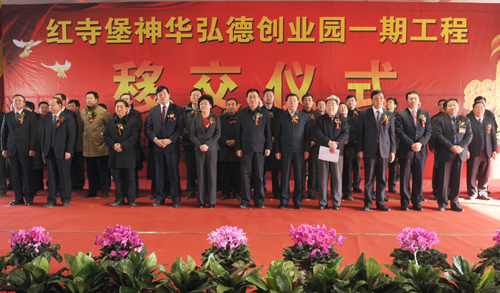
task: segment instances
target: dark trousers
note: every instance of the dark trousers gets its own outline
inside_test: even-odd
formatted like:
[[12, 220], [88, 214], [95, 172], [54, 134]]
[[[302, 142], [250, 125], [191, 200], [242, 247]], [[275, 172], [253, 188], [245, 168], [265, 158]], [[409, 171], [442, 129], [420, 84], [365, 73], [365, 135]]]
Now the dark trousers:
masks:
[[434, 161], [432, 177], [432, 186], [433, 194], [436, 198], [438, 194], [438, 188], [439, 168], [439, 164], [436, 157], [434, 157]]
[[241, 177], [240, 162], [221, 162], [221, 175], [222, 193], [230, 195], [232, 191], [234, 195], [235, 194], [241, 193]]
[[99, 190], [104, 194], [108, 193], [111, 185], [110, 170], [108, 166], [109, 158], [108, 156], [101, 156], [97, 157], [85, 157], [86, 164], [87, 168], [87, 176], [89, 184], [89, 193], [94, 194]]
[[200, 152], [196, 151], [196, 166], [198, 182], [198, 205], [206, 205], [207, 201], [209, 205], [216, 205], [217, 179], [217, 164], [218, 152], [216, 151]]
[[[419, 207], [423, 198], [423, 193], [422, 189], [424, 172], [426, 163], [426, 159], [417, 159], [415, 155], [412, 159], [399, 159], [400, 168], [400, 184], [401, 206], [404, 207], [408, 207], [410, 200], [414, 208]], [[411, 192], [410, 189], [410, 179], [412, 181]]]
[[1, 154], [0, 157], [0, 193], [4, 193], [7, 192], [7, 180], [6, 159]]
[[355, 158], [352, 170], [353, 188], [358, 188], [360, 187], [361, 179], [361, 169], [360, 158], [356, 156], [356, 158]]
[[318, 180], [317, 176], [318, 166], [318, 145], [313, 145], [310, 150], [310, 157], [306, 160], [307, 170], [307, 183], [306, 180], [306, 167], [303, 168], [303, 186], [302, 188], [303, 194], [304, 197], [306, 193], [306, 184], [307, 186], [307, 195], [310, 197], [314, 195], [317, 191]]
[[322, 160], [318, 160], [318, 169], [319, 189], [318, 193], [319, 203], [320, 206], [327, 206], [328, 200], [328, 186], [329, 174], [331, 174], [330, 186], [332, 195], [332, 202], [333, 206], [339, 207], [341, 203], [342, 192], [342, 188], [341, 184], [342, 180], [343, 164], [343, 156], [339, 156], [339, 159], [337, 163]]
[[[271, 172], [272, 186], [272, 191], [273, 195], [275, 198], [279, 198], [281, 192], [280, 181], [280, 171], [269, 171]], [[263, 186], [265, 187], [267, 183], [267, 171], [264, 171], [263, 178]], [[270, 154], [273, 155], [275, 154]]]
[[281, 194], [280, 203], [287, 205], [290, 199], [290, 181], [291, 169], [293, 166], [294, 174], [294, 184], [293, 201], [294, 205], [301, 205], [303, 198], [302, 184], [303, 184], [302, 178], [304, 166], [304, 152], [299, 152], [295, 153], [281, 153]]
[[83, 188], [85, 184], [85, 164], [83, 154], [83, 152], [74, 152], [73, 158], [72, 159], [71, 170], [72, 188], [75, 189], [83, 189]]
[[8, 158], [11, 174], [11, 182], [15, 195], [15, 202], [19, 203], [23, 202], [23, 195], [26, 202], [33, 202], [34, 193], [33, 188], [34, 186], [32, 172], [33, 158], [29, 156], [20, 155], [16, 153], [14, 156]]
[[250, 184], [253, 184], [254, 191], [254, 195], [253, 200], [256, 205], [262, 205], [264, 202], [263, 170], [264, 168], [264, 152], [243, 152], [241, 159], [241, 169], [242, 200], [241, 204], [248, 205], [250, 202]]
[[365, 206], [371, 206], [373, 199], [374, 185], [376, 181], [376, 204], [378, 208], [384, 206], [384, 197], [387, 179], [386, 173], [389, 162], [389, 158], [381, 158], [379, 150], [378, 150], [373, 158], [368, 158], [364, 157], [365, 182], [364, 189], [364, 202]]
[[[51, 203], [55, 204], [57, 201], [57, 192], [60, 191], [61, 193], [61, 200], [63, 203], [71, 200], [71, 192], [72, 188], [71, 175], [71, 168], [72, 160], [71, 158], [67, 160], [61, 159], [56, 159], [53, 149], [51, 148], [46, 158], [46, 162], [48, 177], [48, 194], [47, 203]], [[57, 177], [60, 180], [56, 180]]]
[[437, 201], [439, 206], [440, 207], [446, 208], [449, 200], [451, 203], [451, 207], [456, 208], [460, 207], [459, 200], [459, 196], [461, 177], [463, 163], [457, 154], [453, 154], [449, 162], [438, 162], [439, 166], [438, 189]]
[[470, 157], [467, 161], [467, 189], [469, 197], [476, 197], [479, 195], [483, 196], [487, 196], [488, 182], [489, 177], [490, 173], [490, 158], [487, 157], [486, 153], [481, 152], [480, 156]]
[[189, 192], [196, 192], [197, 184], [197, 164], [195, 152], [194, 145], [187, 145], [183, 146], [185, 154], [186, 172], [187, 172], [186, 177], [187, 183], [186, 190]]
[[44, 181], [43, 183], [44, 175], [44, 169], [42, 168], [36, 168], [38, 169], [33, 169], [32, 174], [33, 172], [33, 180], [34, 188], [33, 192], [36, 194], [38, 191], [39, 190], [43, 190], [44, 188]]
[[388, 185], [389, 189], [395, 189], [396, 185], [397, 172], [398, 166], [398, 158], [394, 158], [396, 159], [391, 163], [389, 163], [389, 167], [388, 168], [389, 172], [388, 181]]
[[166, 197], [165, 186], [165, 181], [168, 181], [169, 189], [170, 193], [173, 203], [180, 203], [181, 195], [181, 191], [179, 173], [179, 158], [177, 150], [176, 152], [154, 152], [155, 159], [156, 179], [156, 185], [157, 201], [164, 201]]
[[359, 160], [359, 157], [352, 158], [348, 158], [344, 157], [343, 165], [342, 180], [342, 193], [347, 197], [352, 195], [353, 179], [353, 168], [356, 161]]
[[135, 202], [136, 194], [135, 168], [113, 168], [113, 180], [115, 184], [115, 195], [116, 201], [124, 201], [125, 195], [130, 204], [131, 203]]

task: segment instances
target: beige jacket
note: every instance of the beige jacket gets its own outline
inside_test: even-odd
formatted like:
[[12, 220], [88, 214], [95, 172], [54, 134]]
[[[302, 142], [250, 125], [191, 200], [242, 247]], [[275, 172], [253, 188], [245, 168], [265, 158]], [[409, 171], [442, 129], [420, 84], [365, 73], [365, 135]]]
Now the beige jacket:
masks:
[[82, 110], [80, 114], [82, 120], [83, 126], [83, 157], [91, 157], [108, 156], [108, 148], [102, 139], [102, 135], [107, 121], [110, 117], [110, 113], [105, 109], [99, 106], [97, 106], [94, 111], [95, 115], [92, 122], [90, 122], [90, 111], [88, 107]]

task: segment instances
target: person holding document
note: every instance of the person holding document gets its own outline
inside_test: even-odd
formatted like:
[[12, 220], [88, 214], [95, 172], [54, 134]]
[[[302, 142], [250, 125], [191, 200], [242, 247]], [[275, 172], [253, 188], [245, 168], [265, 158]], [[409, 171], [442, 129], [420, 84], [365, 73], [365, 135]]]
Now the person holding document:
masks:
[[382, 108], [385, 98], [384, 93], [380, 90], [375, 90], [371, 93], [372, 107], [359, 113], [357, 145], [359, 157], [364, 160], [365, 177], [364, 200], [363, 211], [369, 211], [372, 205], [374, 185], [374, 181], [376, 176], [376, 200], [377, 210], [384, 211], [391, 211], [384, 205], [384, 195], [387, 182], [387, 178], [386, 173], [389, 163], [394, 161], [396, 148], [395, 139], [395, 122], [393, 113]]
[[327, 201], [328, 181], [329, 173], [331, 173], [331, 186], [333, 209], [336, 210], [340, 209], [341, 198], [342, 194], [342, 187], [343, 151], [344, 145], [349, 137], [349, 125], [347, 119], [341, 115], [337, 113], [340, 101], [337, 96], [333, 95], [326, 99], [326, 113], [317, 119], [316, 124], [316, 134], [317, 142], [320, 147], [318, 160], [319, 204], [318, 209], [322, 210], [327, 207]]
[[311, 135], [309, 118], [308, 114], [298, 110], [299, 99], [297, 95], [289, 93], [286, 97], [287, 110], [280, 113], [276, 120], [274, 135], [274, 146], [276, 159], [281, 161], [281, 189], [280, 204], [279, 208], [282, 209], [286, 207], [290, 199], [290, 189], [289, 184], [291, 169], [293, 165], [294, 173], [294, 184], [293, 201], [295, 209], [302, 209], [303, 189], [302, 175], [304, 167], [304, 160], [308, 160], [311, 147]]

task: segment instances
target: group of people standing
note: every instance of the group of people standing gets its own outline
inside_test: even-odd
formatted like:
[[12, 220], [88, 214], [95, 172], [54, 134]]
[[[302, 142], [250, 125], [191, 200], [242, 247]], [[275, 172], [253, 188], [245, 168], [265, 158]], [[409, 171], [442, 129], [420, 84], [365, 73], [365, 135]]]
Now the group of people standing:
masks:
[[[280, 200], [279, 209], [285, 209], [291, 200], [295, 209], [302, 209], [303, 198], [319, 199], [318, 209], [326, 209], [330, 200], [332, 209], [339, 210], [342, 200], [353, 200], [352, 192], [361, 192], [361, 159], [364, 164], [364, 210], [369, 211], [375, 198], [376, 210], [391, 211], [385, 205], [388, 167], [389, 171], [389, 191], [394, 192], [398, 163], [400, 167], [401, 209], [421, 211], [423, 177], [429, 150], [435, 153], [433, 189], [440, 211], [444, 211], [450, 200], [452, 211], [462, 211], [458, 198], [463, 161], [467, 160], [467, 185], [470, 198], [490, 199], [487, 194], [490, 158], [495, 157], [497, 151], [495, 118], [493, 114], [486, 110], [486, 98], [477, 97], [472, 110], [466, 117], [458, 115], [459, 105], [457, 99], [439, 100], [440, 112], [431, 118], [428, 111], [420, 109], [419, 92], [411, 91], [406, 94], [407, 109], [396, 112], [397, 100], [393, 98], [386, 99], [382, 91], [376, 90], [371, 93], [372, 107], [362, 111], [356, 108], [356, 96], [347, 96], [345, 104], [335, 95], [316, 102], [317, 111], [313, 110], [314, 98], [310, 93], [300, 97], [293, 93], [285, 96], [286, 111], [274, 106], [274, 92], [266, 88], [261, 99], [259, 90], [249, 89], [246, 94], [247, 106], [239, 110], [238, 101], [233, 98], [226, 100], [226, 112], [219, 117], [212, 112], [214, 99], [197, 88], [191, 91], [189, 104], [183, 108], [173, 103], [167, 86], [159, 86], [156, 91], [157, 102], [143, 124], [141, 113], [134, 109], [131, 96], [125, 93], [115, 103], [115, 113], [113, 117], [99, 102], [98, 93], [91, 91], [86, 94], [87, 107], [80, 112], [78, 100], [70, 100], [66, 109], [66, 97], [60, 93], [48, 102], [48, 112], [41, 118], [27, 109], [24, 96], [16, 95], [13, 100], [13, 111], [1, 115], [1, 149], [0, 174], [5, 177], [5, 157], [10, 167], [10, 181], [16, 197], [10, 205], [31, 205], [37, 188], [33, 174], [33, 158], [39, 153], [47, 166], [49, 195], [45, 207], [55, 206], [58, 194], [64, 206], [70, 206], [72, 189], [82, 189], [83, 161], [85, 157], [89, 189], [84, 198], [97, 196], [97, 191], [108, 197], [112, 172], [115, 185], [115, 200], [112, 207], [127, 203], [134, 207], [138, 191], [138, 174], [146, 157], [140, 145], [141, 130], [149, 141], [148, 156], [148, 179], [152, 180], [152, 207], [164, 205], [167, 198], [172, 200], [174, 209], [181, 206], [181, 191], [179, 171], [180, 144], [186, 161], [187, 199], [197, 197], [199, 208], [215, 208], [217, 187], [222, 190], [221, 201], [233, 197], [241, 201], [239, 208], [247, 208], [252, 200], [257, 208], [264, 208], [267, 172], [271, 172], [273, 197]], [[293, 169], [294, 182], [293, 195], [289, 189]], [[0, 196], [4, 196], [2, 180], [0, 176]], [[301, 102], [304, 110], [298, 109]]]

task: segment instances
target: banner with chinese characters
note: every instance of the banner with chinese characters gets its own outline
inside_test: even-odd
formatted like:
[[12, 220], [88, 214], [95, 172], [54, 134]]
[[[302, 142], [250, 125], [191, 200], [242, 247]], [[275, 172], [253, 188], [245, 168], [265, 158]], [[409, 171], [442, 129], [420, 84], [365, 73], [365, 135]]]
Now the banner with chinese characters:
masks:
[[6, 104], [10, 104], [13, 95], [19, 93], [36, 103], [50, 98], [56, 93], [61, 92], [85, 105], [85, 92], [96, 90], [109, 109], [122, 93], [129, 92], [134, 96], [136, 108], [146, 113], [153, 105], [156, 86], [166, 85], [170, 90], [172, 100], [182, 106], [188, 104], [190, 90], [197, 87], [214, 96], [218, 114], [225, 105], [225, 99], [234, 98], [246, 106], [245, 94], [248, 88], [275, 89], [277, 106], [284, 104], [284, 97], [292, 92], [300, 96], [310, 92], [318, 99], [334, 94], [344, 100], [349, 93], [358, 96], [358, 106], [370, 106], [370, 91], [381, 88], [388, 96], [396, 97], [404, 107], [404, 94], [410, 90], [420, 91], [423, 108], [436, 112], [436, 101], [442, 98], [459, 98], [470, 109], [474, 97], [481, 94], [488, 98], [488, 109], [500, 109], [499, 86], [500, 72], [497, 68], [499, 59], [500, 5], [494, 4], [333, 2], [329, 1], [313, 2], [250, 2], [120, 3], [106, 4], [32, 5], [6, 5], [2, 7], [5, 90]]

